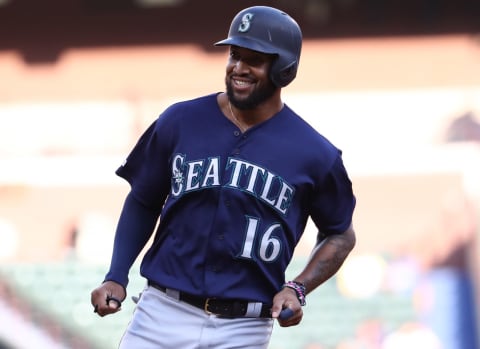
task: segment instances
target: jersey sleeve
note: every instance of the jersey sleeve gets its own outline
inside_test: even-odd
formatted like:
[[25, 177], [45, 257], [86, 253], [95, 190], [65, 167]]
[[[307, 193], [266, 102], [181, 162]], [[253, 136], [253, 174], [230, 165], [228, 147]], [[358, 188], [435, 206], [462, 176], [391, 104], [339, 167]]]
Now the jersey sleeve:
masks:
[[147, 207], [156, 208], [161, 208], [169, 191], [170, 185], [168, 152], [171, 136], [163, 116], [161, 115], [142, 135], [122, 165], [116, 171], [117, 175], [127, 180], [131, 187], [131, 192], [134, 197]]
[[356, 203], [356, 199], [353, 193], [352, 184], [343, 163], [341, 156], [340, 151], [331, 168], [327, 173], [321, 186], [318, 187], [312, 200], [311, 213], [311, 217], [317, 227], [322, 235], [329, 235], [342, 233], [347, 230], [352, 222], [353, 213]]
[[110, 267], [104, 281], [110, 280], [118, 283], [122, 285], [126, 288], [128, 284], [128, 277], [129, 271], [134, 262], [152, 234], [160, 212], [153, 210], [149, 210], [131, 195], [129, 194], [126, 198], [117, 226], [115, 234], [114, 245]]

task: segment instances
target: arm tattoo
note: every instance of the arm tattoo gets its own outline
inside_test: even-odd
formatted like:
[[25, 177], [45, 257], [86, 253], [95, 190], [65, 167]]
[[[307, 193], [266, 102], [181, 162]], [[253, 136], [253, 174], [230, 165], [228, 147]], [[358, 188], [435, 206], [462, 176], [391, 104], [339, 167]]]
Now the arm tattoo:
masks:
[[333, 235], [326, 238], [314, 249], [312, 256], [305, 270], [303, 281], [307, 287], [307, 292], [311, 291], [334, 275], [340, 268], [350, 252], [353, 249], [354, 243], [351, 238], [342, 234], [337, 235]]

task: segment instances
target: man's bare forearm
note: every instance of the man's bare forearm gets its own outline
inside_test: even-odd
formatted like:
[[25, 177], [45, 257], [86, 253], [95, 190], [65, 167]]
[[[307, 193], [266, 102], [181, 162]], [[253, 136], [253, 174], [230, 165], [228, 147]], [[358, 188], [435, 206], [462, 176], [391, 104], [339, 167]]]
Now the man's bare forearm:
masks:
[[351, 227], [342, 234], [332, 235], [329, 236], [316, 245], [306, 266], [302, 272], [294, 280], [301, 282], [305, 285], [307, 293], [311, 292], [320, 285], [332, 277], [340, 268], [349, 254], [355, 246], [356, 240], [355, 233], [352, 227]]

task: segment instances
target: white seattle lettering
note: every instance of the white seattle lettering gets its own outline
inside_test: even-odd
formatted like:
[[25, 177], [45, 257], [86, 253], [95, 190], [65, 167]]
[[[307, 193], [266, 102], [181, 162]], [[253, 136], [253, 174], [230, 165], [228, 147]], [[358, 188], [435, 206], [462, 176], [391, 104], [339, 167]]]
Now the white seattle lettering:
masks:
[[188, 170], [187, 175], [187, 181], [185, 191], [189, 191], [191, 190], [198, 189], [200, 186], [200, 180], [199, 176], [201, 175], [200, 171], [203, 165], [204, 161], [193, 161], [195, 162], [191, 162], [187, 163]]
[[[230, 172], [230, 179], [222, 185], [247, 192], [265, 202], [272, 207], [283, 214], [286, 214], [293, 198], [294, 193], [294, 189], [280, 177], [259, 166], [239, 159], [229, 158], [226, 166], [224, 170]], [[185, 162], [185, 155], [177, 155], [173, 157], [172, 166], [172, 188], [171, 192], [173, 196], [178, 196], [183, 193], [203, 188], [207, 188], [221, 185], [220, 158], [210, 158], [207, 160], [198, 160], [189, 162]]]
[[242, 168], [242, 165], [246, 165], [247, 163], [243, 161], [236, 159], [232, 159], [232, 157], [229, 161], [227, 168], [231, 165], [233, 165], [233, 172], [229, 183], [227, 183], [228, 186], [237, 187], [239, 186], [240, 172]]
[[250, 177], [247, 188], [245, 189], [249, 192], [254, 193], [254, 188], [257, 177], [259, 173], [262, 175], [266, 170], [258, 166], [256, 166], [251, 164], [246, 167], [251, 167], [252, 169]]
[[280, 212], [285, 213], [289, 206], [292, 198], [293, 190], [292, 188], [288, 186], [285, 182], [282, 182], [282, 187], [279, 196], [278, 196], [276, 204], [274, 205]]
[[262, 199], [271, 205], [274, 206], [275, 200], [272, 200], [268, 198], [268, 195], [273, 182], [274, 176], [271, 172], [267, 172], [267, 174], [261, 195], [260, 196], [261, 200]]
[[214, 186], [218, 186], [220, 185], [219, 174], [219, 159], [217, 158], [210, 158], [209, 161], [204, 178], [202, 182], [202, 187]]
[[181, 194], [183, 190], [184, 183], [184, 179], [182, 170], [184, 161], [184, 156], [180, 155], [176, 155], [173, 160], [172, 163], [172, 194], [173, 196], [177, 196]]

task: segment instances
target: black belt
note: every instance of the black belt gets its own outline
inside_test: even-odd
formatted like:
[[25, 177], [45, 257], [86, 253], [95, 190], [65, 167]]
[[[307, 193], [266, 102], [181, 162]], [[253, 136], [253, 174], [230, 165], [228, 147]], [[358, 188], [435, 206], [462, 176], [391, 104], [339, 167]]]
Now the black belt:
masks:
[[[213, 298], [205, 298], [178, 291], [178, 299], [184, 302], [203, 310], [208, 314], [216, 315], [222, 317], [234, 318], [237, 317], [250, 317], [271, 318], [271, 305], [262, 303], [245, 301], [246, 300], [232, 300]], [[156, 289], [168, 294], [168, 289], [151, 281], [148, 281], [148, 285]]]

